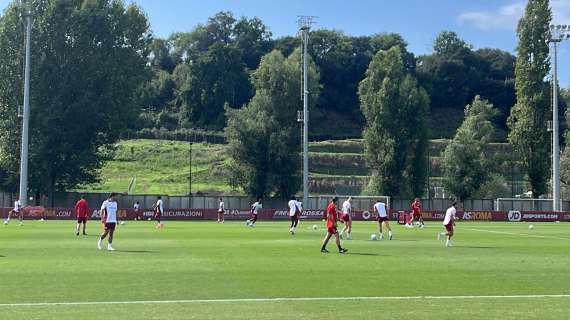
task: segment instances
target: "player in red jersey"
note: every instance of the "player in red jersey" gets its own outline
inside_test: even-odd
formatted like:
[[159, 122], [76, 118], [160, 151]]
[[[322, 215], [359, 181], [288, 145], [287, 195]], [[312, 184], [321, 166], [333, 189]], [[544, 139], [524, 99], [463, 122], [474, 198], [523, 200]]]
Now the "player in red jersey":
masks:
[[75, 204], [75, 210], [77, 218], [76, 233], [77, 237], [78, 235], [79, 237], [81, 224], [83, 224], [83, 235], [87, 235], [86, 232], [86, 224], [88, 217], [88, 210], [89, 212], [88, 204], [87, 200], [86, 200], [84, 195], [82, 195], [80, 200]]
[[339, 253], [345, 253], [348, 251], [341, 247], [340, 239], [337, 228], [338, 215], [337, 210], [338, 198], [334, 197], [327, 207], [326, 212], [326, 221], [327, 233], [323, 241], [321, 249], [321, 253], [327, 253], [329, 252], [326, 247], [331, 237], [334, 235], [336, 239], [336, 243], [339, 251]]
[[419, 224], [420, 228], [424, 228], [425, 226], [421, 212], [422, 208], [421, 202], [419, 198], [415, 198], [411, 205], [411, 210], [412, 212], [411, 219], [410, 223], [405, 226], [412, 228], [414, 224], [414, 220], [415, 221]]

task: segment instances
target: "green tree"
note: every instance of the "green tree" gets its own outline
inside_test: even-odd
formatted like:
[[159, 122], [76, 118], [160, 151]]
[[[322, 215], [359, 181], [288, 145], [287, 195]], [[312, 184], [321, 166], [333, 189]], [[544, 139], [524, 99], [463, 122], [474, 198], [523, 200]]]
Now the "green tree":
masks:
[[207, 51], [197, 56], [195, 61], [189, 64], [189, 76], [183, 79], [187, 82], [177, 83], [177, 91], [180, 110], [190, 122], [199, 127], [213, 129], [222, 129], [226, 121], [224, 111], [224, 105], [228, 104], [232, 107], [240, 107], [247, 102], [251, 95], [252, 90], [240, 50], [220, 44], [215, 44]]
[[[488, 100], [501, 112], [494, 120], [498, 129], [507, 130], [507, 120], [511, 108], [515, 102], [514, 75], [515, 57], [510, 53], [502, 50], [486, 48], [475, 50], [454, 32], [448, 31], [442, 31], [433, 43], [433, 54], [420, 56], [418, 60], [417, 74], [421, 84], [426, 87], [430, 96], [432, 109], [436, 118], [441, 113], [446, 113], [450, 110], [458, 112], [458, 119], [462, 115], [464, 106], [472, 101], [475, 95], [479, 94], [483, 98]], [[452, 129], [460, 125], [461, 119], [456, 123], [449, 123]], [[502, 136], [498, 136], [502, 141], [506, 138]]]
[[[286, 58], [278, 51], [273, 51], [262, 58], [259, 68], [252, 74], [252, 81], [256, 93], [248, 104], [240, 110], [227, 108], [228, 123], [226, 134], [232, 159], [231, 170], [231, 183], [242, 188], [248, 194], [254, 196], [274, 195], [287, 197], [295, 193], [300, 188], [301, 142], [300, 135], [301, 129], [296, 120], [297, 112], [301, 107], [301, 55], [299, 48]], [[314, 106], [319, 93], [318, 76], [315, 65], [312, 62], [309, 69], [310, 101]]]
[[171, 74], [176, 66], [175, 60], [172, 54], [172, 47], [171, 43], [167, 40], [156, 38], [154, 38], [150, 46], [150, 64], [156, 69], [166, 71]]
[[142, 103], [144, 111], [150, 111], [157, 112], [169, 105], [174, 98], [174, 93], [175, 83], [172, 76], [168, 71], [162, 70], [153, 70], [153, 74], [152, 79], [145, 84], [142, 94]]
[[371, 193], [398, 196], [419, 196], [424, 187], [425, 177], [425, 158], [427, 133], [426, 118], [429, 107], [429, 99], [424, 89], [419, 86], [416, 79], [407, 71], [402, 49], [397, 46], [385, 51], [379, 51], [374, 57], [366, 73], [366, 78], [360, 83], [359, 92], [362, 110], [366, 121], [366, 127], [363, 133], [365, 144], [365, 152], [368, 165], [372, 171], [372, 177], [369, 188]]
[[453, 108], [462, 109], [475, 95], [474, 90], [480, 80], [481, 75], [477, 69], [471, 67], [469, 64], [473, 59], [473, 54], [471, 50], [471, 46], [458, 37], [456, 33], [448, 31], [443, 31], [438, 36], [434, 42], [433, 49], [435, 54], [428, 56], [420, 57], [420, 65], [418, 68], [418, 75], [421, 81], [428, 89], [430, 93], [431, 103], [433, 109], [442, 108]]
[[523, 167], [530, 184], [534, 197], [539, 197], [547, 192], [547, 183], [549, 175], [550, 136], [546, 127], [546, 122], [549, 118], [549, 85], [544, 81], [550, 69], [549, 52], [547, 41], [550, 35], [549, 26], [552, 16], [548, 0], [529, 0], [524, 15], [519, 22], [517, 32], [519, 40], [517, 48], [517, 56], [515, 72], [515, 84], [517, 101], [511, 111], [508, 123], [510, 129], [509, 140], [522, 161]]
[[443, 171], [444, 183], [446, 190], [461, 200], [466, 199], [477, 193], [484, 184], [489, 182], [489, 177], [491, 176], [490, 155], [485, 154], [485, 145], [492, 141], [495, 133], [495, 129], [492, 120], [497, 114], [496, 110], [487, 100], [483, 100], [477, 95], [471, 104], [465, 107], [465, 117], [454, 138], [446, 148], [444, 152], [444, 169]]
[[[272, 45], [270, 32], [260, 19], [256, 18], [250, 19], [243, 17], [238, 20], [229, 12], [219, 12], [208, 19], [206, 24], [198, 26], [188, 33], [174, 33], [169, 39], [173, 60], [179, 64], [174, 68], [175, 98], [172, 104], [176, 107], [171, 111], [179, 114], [180, 125], [186, 126], [197, 126], [203, 128], [220, 130], [225, 126], [226, 120], [224, 109], [226, 104], [234, 108], [240, 108], [252, 97], [253, 91], [249, 78], [251, 70], [257, 68], [261, 57], [271, 50]], [[182, 70], [185, 76], [180, 77]]]
[[[563, 198], [570, 197], [570, 125], [570, 109], [567, 108], [565, 112], [565, 120], [566, 126], [564, 134], [564, 139], [565, 144], [562, 152], [561, 159], [561, 170], [562, 194]], [[560, 94], [561, 98], [567, 106], [570, 105], [570, 87], [561, 89]]]
[[8, 176], [8, 181], [17, 181], [18, 155], [19, 120], [16, 111], [21, 104], [22, 88], [22, 58], [24, 54], [23, 42], [24, 32], [20, 15], [28, 6], [33, 9], [34, 16], [32, 50], [30, 141], [30, 187], [35, 193], [63, 190], [96, 180], [104, 155], [102, 151], [118, 139], [119, 135], [138, 114], [139, 91], [147, 76], [146, 61], [150, 40], [149, 27], [144, 13], [135, 5], [126, 6], [119, 0], [81, 1], [57, 1], [31, 0], [24, 2], [16, 1], [11, 3], [0, 18], [0, 166]]
[[[497, 49], [484, 48], [474, 51], [475, 57], [475, 63], [474, 68], [478, 69], [482, 74], [481, 80], [474, 90], [479, 94], [490, 102], [497, 108], [498, 114], [494, 122], [497, 128], [508, 132], [507, 121], [510, 114], [510, 110], [516, 101], [515, 89], [514, 70], [516, 60], [515, 56], [508, 52]], [[506, 140], [506, 136], [501, 138], [502, 142]]]
[[249, 19], [242, 17], [235, 24], [233, 31], [235, 40], [233, 42], [235, 47], [242, 52], [243, 60], [248, 70], [255, 70], [259, 65], [262, 56], [271, 51], [273, 44], [271, 40], [272, 34], [262, 21], [257, 17]]

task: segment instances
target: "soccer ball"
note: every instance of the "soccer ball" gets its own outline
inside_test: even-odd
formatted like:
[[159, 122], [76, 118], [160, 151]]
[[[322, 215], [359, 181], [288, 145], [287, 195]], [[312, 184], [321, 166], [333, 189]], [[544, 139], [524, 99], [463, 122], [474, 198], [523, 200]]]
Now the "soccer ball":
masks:
[[318, 228], [318, 226], [317, 225], [313, 225], [312, 228], [313, 230], [317, 230]]
[[42, 218], [39, 220], [43, 222], [44, 220], [44, 218]]
[[125, 221], [121, 221], [120, 224], [120, 225], [124, 225], [125, 223]]
[[371, 236], [371, 240], [374, 241], [378, 240], [377, 239], [377, 235], [376, 234], [372, 234]]
[[150, 217], [146, 220], [151, 221], [151, 218]]
[[534, 227], [531, 223], [531, 225], [529, 225], [529, 229], [531, 230], [535, 228]]

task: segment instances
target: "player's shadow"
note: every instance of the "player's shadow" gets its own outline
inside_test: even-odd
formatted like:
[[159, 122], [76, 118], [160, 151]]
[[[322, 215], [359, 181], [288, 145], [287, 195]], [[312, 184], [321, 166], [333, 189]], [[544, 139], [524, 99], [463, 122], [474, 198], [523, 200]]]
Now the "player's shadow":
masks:
[[5, 256], [1, 255], [0, 254], [0, 258], [5, 258]]
[[115, 250], [116, 252], [131, 253], [157, 253], [156, 251], [142, 250]]
[[475, 249], [496, 249], [499, 247], [489, 246], [464, 246], [464, 248]]
[[368, 256], [390, 256], [388, 255], [381, 255], [377, 253], [368, 253], [352, 252], [347, 252], [346, 255], [351, 255]]

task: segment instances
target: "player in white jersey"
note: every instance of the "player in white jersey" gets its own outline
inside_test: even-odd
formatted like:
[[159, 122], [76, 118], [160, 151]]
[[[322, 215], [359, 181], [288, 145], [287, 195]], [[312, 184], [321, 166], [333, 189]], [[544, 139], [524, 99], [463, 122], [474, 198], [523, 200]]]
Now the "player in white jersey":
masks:
[[289, 214], [291, 221], [290, 232], [293, 236], [295, 234], [297, 226], [298, 226], [299, 219], [302, 212], [302, 203], [298, 201], [297, 200], [295, 196], [292, 196], [290, 201], [288, 203], [289, 210]]
[[108, 199], [104, 201], [100, 209], [101, 219], [104, 224], [104, 231], [99, 238], [98, 243], [98, 249], [101, 250], [103, 241], [108, 235], [108, 246], [107, 248], [110, 252], [115, 250], [112, 245], [115, 230], [117, 222], [117, 218], [118, 204], [116, 200], [116, 193], [111, 193], [108, 198]]
[[225, 205], [222, 198], [219, 198], [218, 214], [218, 218], [217, 222], [220, 223], [224, 223], [224, 222]]
[[153, 207], [155, 215], [154, 214], [155, 219], [157, 222], [156, 228], [158, 229], [162, 229], [164, 228], [164, 224], [162, 222], [161, 218], [164, 212], [163, 203], [162, 197], [160, 196], [157, 197], [157, 202], [155, 203]]
[[454, 230], [455, 222], [457, 219], [456, 214], [457, 202], [454, 201], [451, 207], [447, 209], [443, 223], [444, 228], [445, 226], [446, 232], [438, 233], [438, 239], [441, 239], [441, 236], [446, 237], [446, 241], [445, 245], [446, 247], [450, 247], [452, 246], [452, 242], [451, 240], [454, 235]]
[[14, 203], [14, 208], [10, 211], [9, 211], [7, 219], [4, 221], [4, 225], [8, 225], [8, 224], [10, 221], [12, 214], [17, 215], [19, 220], [19, 226], [23, 226], [23, 210], [22, 205], [20, 200], [16, 200]]
[[346, 234], [348, 240], [352, 240], [351, 234], [352, 228], [352, 197], [350, 197], [343, 203], [342, 208], [342, 212], [341, 219], [339, 220], [345, 224], [339, 235], [342, 238], [344, 234]]
[[383, 229], [387, 229], [389, 234], [388, 239], [391, 240], [393, 239], [392, 230], [390, 226], [388, 215], [387, 211], [386, 204], [379, 200], [375, 203], [374, 208], [374, 212], [378, 215], [378, 219], [380, 236], [380, 240], [384, 239]]
[[133, 208], [135, 215], [135, 220], [141, 220], [140, 213], [140, 208], [141, 206], [139, 201], [136, 201], [133, 206]]
[[256, 202], [252, 205], [250, 210], [251, 216], [246, 222], [246, 225], [250, 227], [253, 227], [256, 222], [258, 218], [258, 215], [260, 211], [262, 208], [262, 199], [260, 198], [258, 198]]

